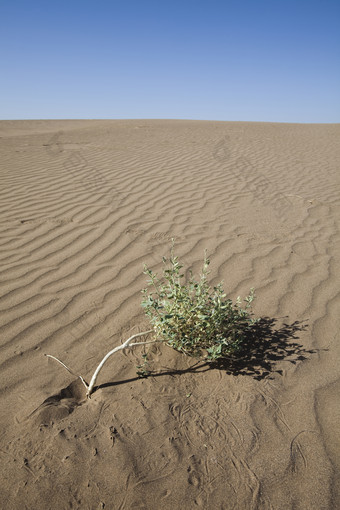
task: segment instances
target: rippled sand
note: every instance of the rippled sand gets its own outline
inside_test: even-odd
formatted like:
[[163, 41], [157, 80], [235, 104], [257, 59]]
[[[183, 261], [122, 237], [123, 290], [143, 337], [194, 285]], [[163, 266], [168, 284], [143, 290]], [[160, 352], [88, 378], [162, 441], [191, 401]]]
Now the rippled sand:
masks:
[[[0, 503], [2, 508], [148, 510], [201, 509], [330, 510], [340, 507], [340, 396], [339, 279], [340, 270], [339, 199], [340, 125], [321, 125], [153, 120], [120, 121], [0, 121], [0, 213], [1, 267], [0, 327], [1, 469]], [[211, 259], [211, 283], [223, 281], [229, 297], [245, 296], [251, 287], [256, 287], [255, 315], [263, 318], [258, 334], [241, 359], [213, 369], [159, 345], [148, 347], [151, 376], [145, 379], [136, 378], [136, 367], [141, 361], [142, 347], [113, 356], [101, 373], [92, 400], [85, 401], [81, 382], [43, 354], [55, 355], [88, 380], [105, 353], [137, 331], [149, 328], [140, 306], [141, 290], [145, 285], [144, 262], [159, 271], [163, 254], [168, 255], [172, 237], [176, 239], [176, 251], [187, 267], [199, 272], [206, 248]]]

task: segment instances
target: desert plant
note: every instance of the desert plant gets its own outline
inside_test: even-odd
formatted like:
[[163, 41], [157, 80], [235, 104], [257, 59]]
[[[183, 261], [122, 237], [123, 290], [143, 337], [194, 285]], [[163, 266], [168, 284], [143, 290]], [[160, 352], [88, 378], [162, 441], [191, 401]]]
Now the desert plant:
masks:
[[[144, 272], [149, 278], [147, 288], [143, 290], [143, 296], [142, 305], [151, 322], [153, 329], [133, 335], [122, 344], [114, 348], [106, 354], [95, 370], [89, 384], [85, 380], [82, 376], [76, 374], [54, 355], [46, 355], [59, 363], [72, 374], [79, 377], [86, 389], [88, 399], [93, 392], [98, 375], [106, 361], [116, 352], [137, 346], [161, 342], [165, 343], [176, 350], [191, 356], [201, 357], [208, 361], [213, 361], [230, 355], [237, 352], [251, 327], [257, 320], [253, 318], [250, 310], [251, 304], [255, 296], [253, 288], [245, 299], [246, 306], [241, 308], [241, 300], [239, 296], [234, 305], [231, 299], [226, 298], [222, 282], [211, 288], [207, 281], [209, 260], [205, 254], [202, 272], [196, 281], [191, 271], [186, 282], [185, 276], [181, 271], [183, 267], [174, 253], [174, 244], [173, 242], [169, 259], [163, 257], [164, 270], [162, 279], [145, 265]], [[147, 354], [143, 354], [144, 362], [137, 366], [139, 377], [146, 377], [148, 373], [148, 365]], [[150, 334], [154, 332], [155, 338], [149, 341], [133, 342], [135, 338]]]
[[142, 355], [142, 360], [143, 360], [140, 364], [136, 365], [136, 373], [139, 378], [145, 378], [150, 374], [149, 365], [148, 355], [149, 354], [145, 353], [143, 354]]
[[161, 278], [145, 265], [144, 272], [149, 278], [147, 288], [142, 291], [144, 296], [142, 302], [146, 314], [150, 320], [157, 338], [164, 342], [171, 347], [190, 356], [198, 356], [210, 361], [225, 357], [238, 351], [248, 331], [256, 321], [250, 311], [251, 304], [255, 296], [253, 288], [245, 299], [245, 307], [241, 307], [241, 300], [239, 296], [234, 305], [231, 299], [226, 298], [222, 282], [211, 288], [207, 280], [209, 261], [205, 253], [203, 266], [199, 279], [196, 280], [191, 271], [187, 280], [182, 272], [183, 267], [174, 253], [174, 244], [169, 259], [163, 257], [163, 274]]

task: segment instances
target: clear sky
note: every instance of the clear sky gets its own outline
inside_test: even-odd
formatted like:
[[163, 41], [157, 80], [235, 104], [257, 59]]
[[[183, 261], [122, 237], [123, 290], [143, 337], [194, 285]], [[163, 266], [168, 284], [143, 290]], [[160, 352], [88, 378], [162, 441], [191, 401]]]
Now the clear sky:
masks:
[[91, 118], [154, 118], [294, 122], [340, 122], [340, 0], [334, 0], [224, 0], [80, 0], [41, 1], [37, 0], [3, 0], [0, 4], [0, 119]]

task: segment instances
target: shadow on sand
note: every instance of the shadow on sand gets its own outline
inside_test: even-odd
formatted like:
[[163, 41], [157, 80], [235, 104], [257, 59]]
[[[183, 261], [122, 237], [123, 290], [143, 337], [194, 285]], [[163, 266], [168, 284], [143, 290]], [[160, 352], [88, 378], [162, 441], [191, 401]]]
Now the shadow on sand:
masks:
[[[318, 349], [305, 349], [303, 345], [297, 342], [300, 332], [307, 329], [307, 322], [297, 321], [291, 324], [284, 323], [278, 330], [275, 326], [279, 319], [263, 317], [254, 325], [248, 333], [242, 347], [236, 355], [213, 362], [207, 362], [204, 360], [200, 360], [191, 367], [183, 370], [173, 370], [169, 369], [164, 371], [150, 372], [148, 376], [157, 377], [168, 375], [178, 375], [186, 373], [199, 373], [214, 369], [222, 370], [235, 376], [241, 375], [246, 376], [250, 376], [258, 380], [265, 378], [272, 378], [274, 373], [282, 375], [283, 370], [277, 366], [280, 362], [285, 362], [296, 364], [310, 358], [311, 355], [317, 353]], [[138, 377], [102, 384], [95, 388], [96, 389], [114, 386], [138, 380]]]
[[279, 319], [263, 317], [254, 325], [248, 333], [240, 351], [236, 355], [211, 364], [212, 368], [217, 368], [233, 375], [247, 375], [259, 380], [269, 376], [270, 379], [270, 374], [277, 373], [282, 375], [283, 370], [277, 367], [278, 363], [284, 361], [292, 364], [296, 364], [309, 358], [311, 354], [317, 353], [317, 349], [305, 349], [303, 345], [298, 342], [299, 332], [307, 330], [307, 322], [296, 321], [291, 324], [284, 323], [280, 328], [276, 329], [275, 325]]

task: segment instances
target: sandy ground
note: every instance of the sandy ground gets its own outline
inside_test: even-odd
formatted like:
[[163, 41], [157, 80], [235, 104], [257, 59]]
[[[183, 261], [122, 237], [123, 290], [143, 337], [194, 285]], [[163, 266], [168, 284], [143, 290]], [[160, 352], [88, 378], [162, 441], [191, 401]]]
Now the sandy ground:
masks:
[[[314, 510], [340, 508], [340, 395], [339, 276], [340, 272], [339, 199], [340, 126], [190, 121], [133, 120], [125, 121], [0, 121], [1, 188], [0, 193], [1, 285], [0, 309], [1, 509], [133, 509]], [[103, 355], [134, 333], [150, 327], [140, 305], [141, 289], [145, 286], [144, 263], [159, 271], [163, 254], [168, 255], [171, 237], [176, 239], [176, 251], [188, 268], [199, 271], [206, 247], [211, 259], [211, 283], [223, 281], [229, 297], [245, 296], [251, 287], [256, 287], [255, 315], [263, 318], [259, 334], [240, 360], [214, 369], [163, 346], [142, 347], [114, 355], [101, 372], [92, 400], [86, 400], [81, 382], [44, 354], [57, 356], [88, 380]], [[151, 375], [144, 380], [135, 374], [145, 348], [149, 354]]]

